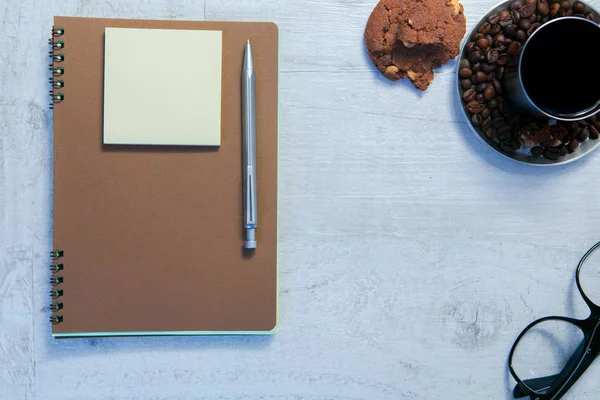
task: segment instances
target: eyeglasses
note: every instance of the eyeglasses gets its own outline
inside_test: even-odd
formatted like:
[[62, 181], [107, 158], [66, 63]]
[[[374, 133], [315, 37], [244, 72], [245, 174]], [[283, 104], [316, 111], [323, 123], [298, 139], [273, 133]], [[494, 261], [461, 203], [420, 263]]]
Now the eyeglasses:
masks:
[[579, 263], [576, 272], [576, 282], [578, 290], [590, 310], [590, 316], [584, 320], [554, 316], [538, 319], [525, 328], [517, 338], [509, 354], [509, 369], [517, 383], [513, 392], [514, 398], [528, 397], [532, 400], [559, 400], [573, 385], [591, 364], [600, 352], [600, 272], [600, 250], [596, 251], [600, 246], [598, 242], [585, 254]]

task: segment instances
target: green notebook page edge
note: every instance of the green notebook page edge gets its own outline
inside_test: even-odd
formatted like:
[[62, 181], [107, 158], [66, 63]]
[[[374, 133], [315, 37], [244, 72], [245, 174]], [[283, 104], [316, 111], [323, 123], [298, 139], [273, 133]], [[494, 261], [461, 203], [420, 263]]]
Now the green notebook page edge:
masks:
[[277, 165], [277, 232], [276, 293], [276, 323], [274, 328], [269, 331], [141, 331], [119, 332], [75, 332], [53, 333], [52, 336], [57, 339], [66, 338], [106, 337], [122, 337], [145, 336], [217, 336], [234, 335], [238, 336], [251, 335], [271, 335], [275, 333], [279, 330], [280, 322], [279, 281], [280, 277], [279, 264], [280, 257], [279, 242], [279, 226], [280, 222], [279, 213], [279, 183], [280, 169], [279, 159], [280, 143], [279, 139], [280, 125], [280, 76], [281, 54], [279, 28], [277, 24], [275, 24], [278, 33], [277, 37], [278, 41], [278, 63], [277, 67], [278, 79], [278, 91], [277, 110], [278, 114], [277, 125], [277, 156], [278, 160]]

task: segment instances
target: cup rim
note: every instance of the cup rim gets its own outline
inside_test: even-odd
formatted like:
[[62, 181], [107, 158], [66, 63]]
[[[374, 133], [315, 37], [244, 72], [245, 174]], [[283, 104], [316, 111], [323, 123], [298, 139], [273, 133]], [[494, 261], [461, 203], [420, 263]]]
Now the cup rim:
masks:
[[530, 97], [526, 90], [522, 80], [522, 69], [523, 55], [525, 52], [527, 47], [539, 31], [559, 21], [572, 20], [584, 21], [591, 24], [600, 30], [600, 24], [588, 19], [577, 16], [566, 16], [554, 19], [547, 22], [534, 31], [528, 39], [525, 42], [519, 58], [518, 71], [518, 82], [525, 96], [530, 104], [538, 111], [549, 118], [565, 121], [578, 121], [589, 117], [600, 111], [600, 99], [592, 106], [582, 111], [565, 114], [555, 113], [557, 114], [551, 114], [540, 108]]

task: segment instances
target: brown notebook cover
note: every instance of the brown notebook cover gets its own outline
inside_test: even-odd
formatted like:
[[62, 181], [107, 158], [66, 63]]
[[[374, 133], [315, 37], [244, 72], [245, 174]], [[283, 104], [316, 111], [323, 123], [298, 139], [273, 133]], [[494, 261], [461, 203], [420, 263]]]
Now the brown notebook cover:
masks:
[[[54, 105], [54, 183], [53, 250], [64, 250], [64, 256], [53, 262], [65, 264], [63, 269], [52, 276], [63, 276], [63, 283], [53, 283], [52, 291], [62, 289], [62, 296], [53, 299], [53, 304], [62, 303], [63, 309], [52, 311], [54, 337], [239, 333], [271, 333], [277, 326], [277, 172], [278, 146], [278, 28], [272, 23], [128, 20], [55, 17], [54, 28], [64, 28], [64, 34], [53, 37], [54, 42], [63, 41], [64, 48], [54, 52], [64, 54], [64, 61], [53, 64], [64, 69], [63, 88], [53, 90], [64, 95], [63, 101]], [[129, 146], [103, 145], [103, 113], [104, 27], [221, 30], [223, 34], [222, 87], [222, 142], [220, 148]], [[252, 42], [257, 87], [258, 247], [254, 253], [243, 252], [244, 238], [242, 204], [241, 71], [246, 39]], [[164, 75], [156, 77], [156, 95], [169, 80], [169, 48], [156, 48], [156, 62], [165, 64]]]

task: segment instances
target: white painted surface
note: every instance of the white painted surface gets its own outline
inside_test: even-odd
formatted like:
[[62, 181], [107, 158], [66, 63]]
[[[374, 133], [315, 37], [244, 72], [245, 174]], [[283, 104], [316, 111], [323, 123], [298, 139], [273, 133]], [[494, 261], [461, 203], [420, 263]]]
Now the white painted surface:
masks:
[[[523, 166], [497, 156], [481, 144], [462, 121], [452, 90], [454, 63], [440, 69], [429, 91], [420, 94], [407, 82], [390, 84], [373, 71], [362, 45], [363, 27], [376, 0], [205, 0], [5, 0], [0, 6], [0, 301], [0, 399], [266, 399], [510, 399], [506, 359], [516, 335], [533, 319], [550, 314], [586, 316], [572, 282], [577, 259], [600, 237], [600, 184], [594, 173], [600, 168], [600, 153], [565, 167], [542, 169]], [[51, 117], [47, 107], [47, 39], [53, 15], [224, 20], [271, 20], [281, 28], [281, 238], [281, 332], [270, 338], [176, 338], [52, 340], [48, 320], [47, 254], [51, 246]], [[566, 398], [598, 399], [600, 362], [595, 363]], [[493, 3], [465, 0], [469, 28]]]

